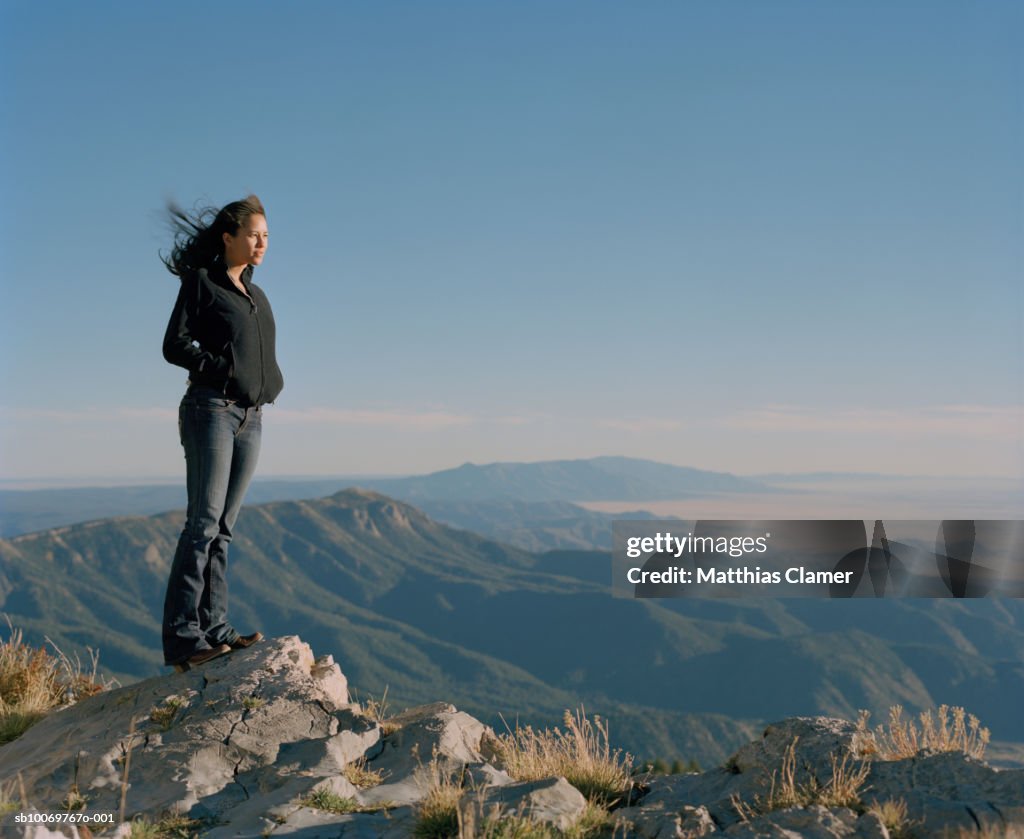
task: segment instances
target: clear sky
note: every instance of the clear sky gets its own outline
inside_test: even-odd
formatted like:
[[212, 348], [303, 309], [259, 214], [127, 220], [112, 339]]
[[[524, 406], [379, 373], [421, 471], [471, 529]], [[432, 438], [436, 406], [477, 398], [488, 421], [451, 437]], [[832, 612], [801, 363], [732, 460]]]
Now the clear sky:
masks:
[[1022, 302], [1024, 7], [1018, 2], [547, 2], [5, 2], [0, 5], [0, 284], [0, 479], [65, 476], [170, 476], [184, 473], [175, 415], [187, 373], [164, 362], [159, 347], [178, 284], [156, 258], [170, 240], [160, 215], [165, 198], [222, 204], [255, 190], [268, 208], [271, 249], [255, 277], [273, 302], [286, 390], [266, 414], [261, 474], [409, 473], [476, 463], [620, 454], [732, 472], [832, 470], [947, 475], [1024, 475]]

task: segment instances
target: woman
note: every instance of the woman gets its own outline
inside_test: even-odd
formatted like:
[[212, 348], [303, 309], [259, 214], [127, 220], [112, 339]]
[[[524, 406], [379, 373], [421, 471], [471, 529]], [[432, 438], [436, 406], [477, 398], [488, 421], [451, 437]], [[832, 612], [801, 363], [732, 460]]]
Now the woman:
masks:
[[256, 466], [260, 445], [262, 406], [275, 400], [284, 384], [275, 356], [275, 325], [269, 302], [261, 289], [252, 282], [253, 268], [262, 262], [268, 243], [266, 213], [257, 196], [251, 195], [217, 210], [210, 208], [190, 216], [172, 205], [169, 209], [176, 240], [169, 256], [161, 257], [169, 271], [180, 278], [181, 285], [163, 342], [164, 359], [189, 370], [188, 387], [179, 409], [179, 429], [187, 466], [187, 518], [172, 563], [164, 605], [162, 637], [165, 663], [182, 671], [263, 639], [260, 632], [241, 636], [227, 619], [227, 550], [243, 498]]

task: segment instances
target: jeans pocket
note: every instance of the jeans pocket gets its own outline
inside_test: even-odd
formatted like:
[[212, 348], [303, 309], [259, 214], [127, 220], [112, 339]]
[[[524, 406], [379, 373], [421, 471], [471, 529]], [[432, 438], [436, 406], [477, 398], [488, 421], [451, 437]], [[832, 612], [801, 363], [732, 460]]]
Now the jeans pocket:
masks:
[[192, 397], [194, 406], [199, 410], [212, 411], [227, 411], [235, 404], [235, 400], [225, 398], [225, 397], [201, 395], [195, 395]]

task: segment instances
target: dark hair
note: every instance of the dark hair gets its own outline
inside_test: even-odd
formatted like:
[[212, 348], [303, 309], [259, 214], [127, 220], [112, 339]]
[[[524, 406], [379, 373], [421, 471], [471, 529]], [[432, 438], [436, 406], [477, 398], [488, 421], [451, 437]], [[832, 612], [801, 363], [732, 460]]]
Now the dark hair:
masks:
[[169, 255], [160, 254], [160, 258], [171, 273], [181, 278], [208, 267], [223, 256], [223, 233], [236, 235], [240, 227], [252, 215], [266, 215], [263, 205], [256, 195], [251, 194], [244, 199], [227, 204], [219, 210], [214, 207], [203, 207], [187, 212], [172, 202], [166, 207], [174, 237], [174, 243]]

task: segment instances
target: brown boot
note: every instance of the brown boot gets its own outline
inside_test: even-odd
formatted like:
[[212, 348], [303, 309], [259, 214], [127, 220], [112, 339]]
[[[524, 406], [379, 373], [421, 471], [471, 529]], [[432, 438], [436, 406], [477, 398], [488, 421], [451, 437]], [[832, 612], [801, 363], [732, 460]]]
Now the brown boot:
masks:
[[198, 652], [184, 661], [174, 665], [174, 669], [178, 672], [183, 672], [187, 671], [193, 667], [203, 664], [215, 658], [230, 652], [232, 648], [226, 644], [222, 644], [216, 647]]
[[262, 633], [258, 631], [249, 635], [239, 636], [229, 644], [231, 650], [236, 650], [248, 648], [263, 639]]

